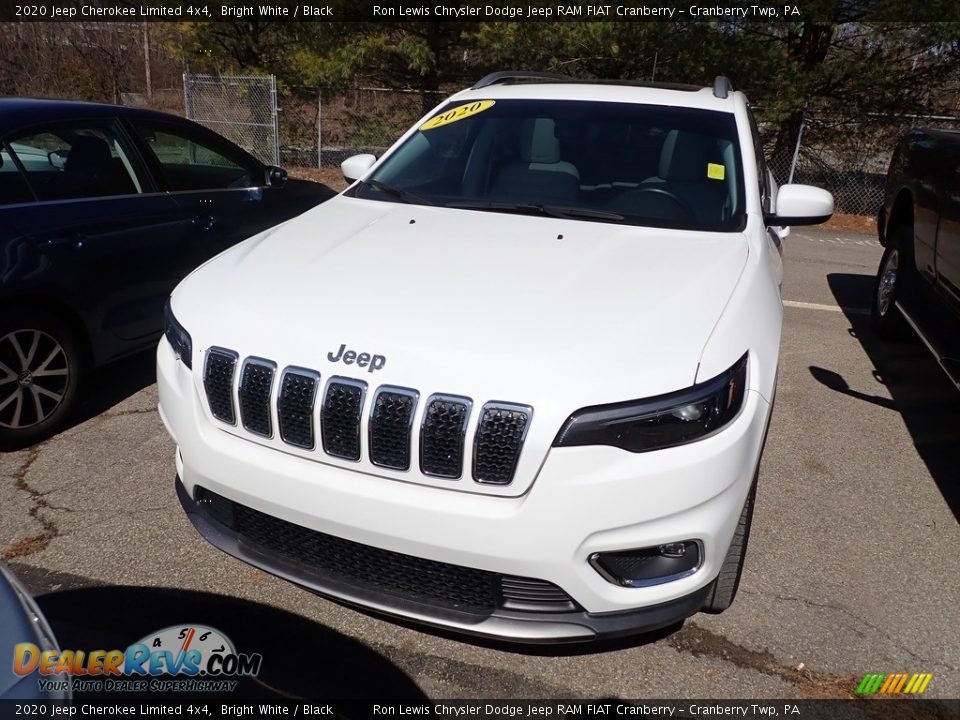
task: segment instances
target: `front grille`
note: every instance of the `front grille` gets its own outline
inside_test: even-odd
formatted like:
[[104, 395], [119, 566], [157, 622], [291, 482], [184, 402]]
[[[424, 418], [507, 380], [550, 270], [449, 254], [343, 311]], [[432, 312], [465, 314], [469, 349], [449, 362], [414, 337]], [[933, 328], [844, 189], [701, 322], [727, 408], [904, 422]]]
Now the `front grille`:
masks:
[[366, 384], [362, 382], [343, 378], [333, 378], [328, 383], [321, 411], [321, 431], [324, 451], [332, 456], [355, 461], [360, 460], [360, 420]]
[[421, 469], [424, 474], [445, 478], [456, 479], [462, 475], [464, 436], [472, 402], [471, 399], [451, 396], [433, 395], [428, 400], [422, 421], [420, 442], [421, 448]]
[[236, 424], [236, 418], [233, 397], [233, 379], [238, 357], [237, 353], [220, 348], [210, 348], [207, 353], [204, 369], [204, 385], [211, 414], [217, 419], [231, 425]]
[[238, 504], [234, 504], [234, 520], [237, 532], [247, 541], [282, 556], [286, 560], [305, 566], [311, 572], [342, 583], [448, 609], [480, 614], [490, 614], [498, 603], [498, 576], [494, 573], [423, 559], [354, 542], [292, 524]]
[[475, 438], [473, 477], [477, 482], [504, 485], [512, 482], [523, 444], [532, 411], [531, 407], [502, 403], [488, 403], [483, 407]]
[[502, 605], [505, 609], [540, 612], [568, 612], [576, 610], [577, 606], [570, 597], [559, 587], [546, 581], [514, 576], [502, 576], [501, 581]]
[[369, 422], [370, 458], [372, 463], [379, 466], [400, 470], [408, 470], [410, 465], [411, 428], [418, 397], [417, 391], [401, 388], [392, 388], [384, 386], [378, 389], [373, 400]]
[[240, 415], [243, 427], [250, 432], [265, 437], [272, 437], [272, 424], [270, 402], [273, 380], [276, 367], [275, 363], [257, 358], [247, 358], [243, 364], [238, 392]]
[[288, 444], [310, 450], [315, 447], [313, 413], [317, 388], [320, 376], [314, 371], [289, 368], [283, 374], [278, 395], [277, 407], [280, 438]]
[[[375, 391], [367, 419], [368, 457], [372, 465], [407, 472], [412, 464], [413, 447], [419, 448], [419, 470], [425, 476], [455, 480], [463, 478], [466, 432], [472, 409], [471, 398], [437, 393], [427, 398], [416, 439], [413, 425], [419, 398], [418, 390], [382, 385]], [[310, 452], [320, 446], [328, 456], [356, 462], [362, 458], [361, 430], [367, 383], [346, 377], [330, 377], [321, 398], [319, 416], [319, 443], [315, 427], [315, 406], [320, 389], [320, 374], [311, 369], [289, 366], [282, 371], [274, 409], [281, 442]], [[247, 432], [269, 439], [274, 435], [273, 383], [277, 375], [277, 363], [252, 356], [243, 361], [235, 397], [234, 385], [239, 359], [237, 352], [214, 346], [206, 351], [203, 381], [209, 410], [215, 419], [236, 426], [238, 418]], [[477, 483], [506, 486], [513, 482], [533, 412], [530, 406], [490, 401], [483, 406], [474, 436], [472, 476]]]
[[251, 550], [299, 568], [302, 579], [315, 581], [320, 587], [331, 584], [346, 585], [369, 594], [386, 595], [449, 611], [455, 611], [477, 615], [489, 615], [499, 608], [523, 612], [567, 612], [581, 609], [563, 590], [549, 582], [532, 578], [517, 577], [420, 558], [351, 541], [294, 524], [231, 501], [202, 487], [198, 487], [196, 496], [199, 509], [236, 532], [242, 544]]

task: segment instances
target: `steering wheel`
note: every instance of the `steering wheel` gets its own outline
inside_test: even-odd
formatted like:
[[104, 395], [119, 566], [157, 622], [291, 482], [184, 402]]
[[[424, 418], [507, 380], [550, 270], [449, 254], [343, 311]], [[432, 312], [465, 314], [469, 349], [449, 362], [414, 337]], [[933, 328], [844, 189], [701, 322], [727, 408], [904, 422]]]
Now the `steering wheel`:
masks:
[[672, 201], [684, 212], [691, 217], [695, 216], [695, 212], [688, 202], [671, 191], [657, 187], [639, 187], [629, 193], [630, 194], [650, 193], [665, 197]]

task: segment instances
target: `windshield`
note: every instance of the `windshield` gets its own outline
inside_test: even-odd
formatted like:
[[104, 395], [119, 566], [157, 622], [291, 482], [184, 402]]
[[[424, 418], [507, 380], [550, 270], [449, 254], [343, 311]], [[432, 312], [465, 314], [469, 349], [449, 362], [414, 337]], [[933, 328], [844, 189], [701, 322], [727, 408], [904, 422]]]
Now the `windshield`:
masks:
[[351, 191], [356, 197], [497, 212], [514, 212], [659, 227], [715, 231], [740, 231], [745, 225], [742, 172], [735, 119], [730, 113], [658, 105], [574, 101], [488, 100], [449, 104], [419, 128], [369, 178]]

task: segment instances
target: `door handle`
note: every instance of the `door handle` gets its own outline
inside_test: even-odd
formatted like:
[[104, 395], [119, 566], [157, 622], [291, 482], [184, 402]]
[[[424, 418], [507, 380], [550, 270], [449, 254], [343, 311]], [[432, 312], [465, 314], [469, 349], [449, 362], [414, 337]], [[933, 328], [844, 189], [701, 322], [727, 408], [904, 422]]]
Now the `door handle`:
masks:
[[205, 215], [197, 216], [194, 221], [200, 229], [207, 231], [212, 229], [216, 224], [216, 219], [213, 215]]
[[78, 233], [54, 237], [47, 239], [45, 244], [49, 247], [61, 247], [73, 250], [79, 250], [83, 248], [84, 242], [84, 236]]

